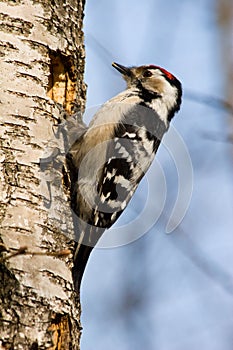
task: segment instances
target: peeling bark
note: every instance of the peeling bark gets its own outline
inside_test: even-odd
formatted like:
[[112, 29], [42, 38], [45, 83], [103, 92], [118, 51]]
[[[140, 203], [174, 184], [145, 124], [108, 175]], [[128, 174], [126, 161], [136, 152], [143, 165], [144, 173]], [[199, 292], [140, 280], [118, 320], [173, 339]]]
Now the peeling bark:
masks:
[[[1, 31], [0, 42], [1, 65], [0, 70], [1, 79], [0, 114], [0, 193], [1, 275], [1, 300], [0, 349], [51, 349], [79, 349], [80, 331], [80, 310], [79, 297], [74, 293], [71, 273], [72, 253], [67, 258], [55, 253], [68, 248], [72, 251], [74, 232], [73, 223], [68, 201], [62, 186], [62, 163], [65, 156], [59, 155], [47, 161], [48, 150], [54, 149], [58, 152], [65, 147], [63, 138], [56, 135], [56, 126], [59, 120], [59, 111], [55, 102], [62, 104], [63, 108], [69, 113], [76, 109], [84, 110], [86, 88], [83, 80], [84, 64], [84, 51], [82, 27], [84, 0], [44, 1], [17, 0], [0, 2]], [[9, 259], [4, 259], [22, 247], [26, 247], [29, 252], [43, 253], [44, 255], [17, 254]]]

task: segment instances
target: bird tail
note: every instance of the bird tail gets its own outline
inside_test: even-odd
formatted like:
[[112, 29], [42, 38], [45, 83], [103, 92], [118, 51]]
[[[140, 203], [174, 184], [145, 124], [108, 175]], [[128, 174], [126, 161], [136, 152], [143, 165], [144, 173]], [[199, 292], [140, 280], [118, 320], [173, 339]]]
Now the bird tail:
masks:
[[82, 279], [88, 260], [93, 247], [81, 244], [81, 245], [77, 243], [74, 258], [72, 271], [72, 275], [74, 284], [74, 287], [77, 293], [79, 293]]
[[90, 254], [105, 230], [105, 228], [96, 227], [92, 226], [91, 228], [87, 228], [80, 231], [81, 233], [78, 238], [76, 243], [74, 256], [73, 261], [73, 265], [72, 274], [74, 285], [75, 290], [79, 293], [82, 279]]

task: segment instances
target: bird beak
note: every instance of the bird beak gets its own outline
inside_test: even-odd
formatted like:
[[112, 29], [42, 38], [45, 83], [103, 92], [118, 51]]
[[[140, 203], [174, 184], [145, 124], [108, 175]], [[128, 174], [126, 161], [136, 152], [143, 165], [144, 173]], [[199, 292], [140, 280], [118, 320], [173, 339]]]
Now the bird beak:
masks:
[[116, 69], [122, 74], [127, 76], [131, 76], [131, 69], [129, 68], [114, 62], [113, 61], [112, 66]]

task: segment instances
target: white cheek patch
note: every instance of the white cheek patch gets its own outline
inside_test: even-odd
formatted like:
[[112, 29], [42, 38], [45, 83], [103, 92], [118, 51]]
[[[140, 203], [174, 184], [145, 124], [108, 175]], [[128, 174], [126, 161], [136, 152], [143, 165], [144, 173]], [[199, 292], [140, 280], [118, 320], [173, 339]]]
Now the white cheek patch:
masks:
[[167, 127], [168, 125], [168, 120], [167, 118], [169, 114], [169, 111], [176, 105], [177, 95], [177, 89], [173, 87], [170, 83], [165, 80], [163, 86], [163, 92], [161, 92], [161, 98], [152, 100], [151, 105], [151, 106], [156, 112], [160, 118], [165, 124]]

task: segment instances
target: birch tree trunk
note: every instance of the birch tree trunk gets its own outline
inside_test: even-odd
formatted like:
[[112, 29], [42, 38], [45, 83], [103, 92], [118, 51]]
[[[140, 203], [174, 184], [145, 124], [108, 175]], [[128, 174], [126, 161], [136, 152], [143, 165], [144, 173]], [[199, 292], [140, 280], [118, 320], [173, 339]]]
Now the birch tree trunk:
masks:
[[[1, 261], [1, 319], [0, 330], [1, 334], [0, 349], [51, 349], [79, 349], [80, 331], [80, 310], [79, 297], [75, 294], [71, 275], [72, 255], [73, 222], [68, 203], [62, 185], [62, 158], [46, 157], [53, 144], [57, 153], [64, 147], [62, 138], [56, 137], [59, 114], [56, 102], [62, 105], [67, 112], [71, 113], [74, 106], [83, 109], [85, 101], [85, 85], [83, 81], [84, 63], [84, 49], [82, 27], [84, 0], [40, 1], [26, 0], [0, 1], [1, 31], [0, 37], [1, 55], [0, 77], [1, 81], [0, 112], [0, 195]], [[49, 158], [51, 162], [42, 161]]]

